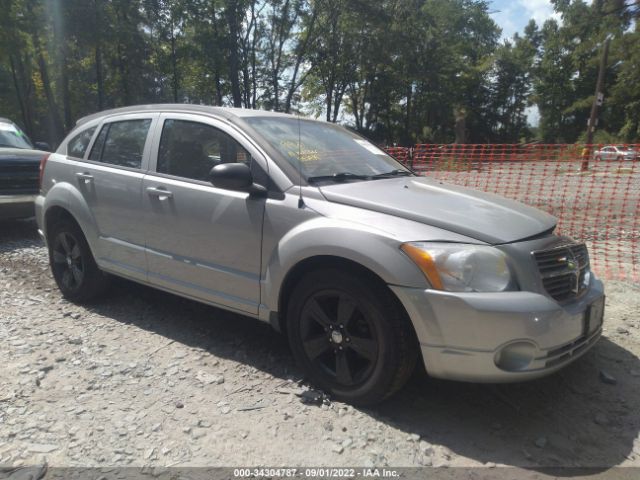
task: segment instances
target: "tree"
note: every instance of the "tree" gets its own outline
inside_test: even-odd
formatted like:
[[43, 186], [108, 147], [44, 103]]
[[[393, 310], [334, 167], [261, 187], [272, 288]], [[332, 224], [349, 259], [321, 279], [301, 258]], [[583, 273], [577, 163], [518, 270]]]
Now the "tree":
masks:
[[[493, 67], [491, 74], [491, 102], [489, 110], [493, 120], [492, 124], [493, 128], [492, 135], [496, 142], [507, 143], [517, 143], [529, 137], [526, 112], [532, 87], [531, 72], [536, 52], [535, 46], [529, 38], [515, 34], [512, 41], [506, 41], [495, 51]], [[536, 29], [535, 22], [529, 28]]]
[[0, 0], [0, 113], [20, 122], [29, 135], [57, 144], [80, 116], [110, 107], [151, 102], [184, 102], [308, 112], [332, 122], [343, 122], [379, 143], [408, 145], [420, 142], [521, 142], [534, 135], [527, 122], [528, 107], [534, 106], [541, 114], [536, 136], [547, 142], [576, 141], [585, 133], [603, 39], [611, 35], [611, 52], [605, 80], [605, 100], [599, 120], [602, 137], [637, 141], [640, 129], [640, 37], [637, 4], [622, 0], [554, 0], [554, 8], [563, 21], [549, 20], [539, 28], [533, 21], [515, 37], [499, 43], [500, 30], [491, 17], [487, 0], [189, 0]]

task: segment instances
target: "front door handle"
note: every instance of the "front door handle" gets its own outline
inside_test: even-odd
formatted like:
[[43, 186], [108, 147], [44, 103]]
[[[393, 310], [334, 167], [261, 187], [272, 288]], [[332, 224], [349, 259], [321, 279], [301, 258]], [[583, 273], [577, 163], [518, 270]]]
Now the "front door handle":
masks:
[[156, 197], [160, 200], [165, 200], [173, 197], [173, 196], [172, 192], [162, 187], [147, 187], [146, 190], [148, 194], [148, 195]]
[[81, 180], [83, 180], [85, 184], [88, 184], [92, 182], [94, 177], [90, 174], [86, 172], [78, 172], [80, 173], [76, 173], [76, 177]]

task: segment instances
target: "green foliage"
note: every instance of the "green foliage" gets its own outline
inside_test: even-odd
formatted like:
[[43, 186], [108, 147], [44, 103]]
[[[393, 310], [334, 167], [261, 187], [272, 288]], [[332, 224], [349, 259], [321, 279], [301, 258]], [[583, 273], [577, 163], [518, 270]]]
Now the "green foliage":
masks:
[[540, 46], [533, 71], [534, 94], [533, 99], [541, 114], [540, 137], [545, 142], [572, 142], [584, 137], [594, 95], [597, 75], [605, 38], [611, 37], [611, 47], [604, 79], [605, 102], [600, 113], [598, 127], [612, 133], [616, 137], [621, 136], [629, 140], [638, 140], [637, 124], [638, 110], [628, 105], [639, 98], [640, 77], [637, 73], [640, 48], [637, 35], [629, 30], [634, 15], [638, 13], [631, 4], [622, 0], [602, 0], [588, 3], [582, 0], [557, 0], [553, 3], [562, 20], [561, 26], [554, 20], [547, 21], [542, 27]]
[[[601, 140], [639, 141], [640, 131], [640, 33], [637, 20], [638, 10], [623, 0], [554, 0], [554, 6], [561, 21], [550, 20], [540, 27], [532, 20], [521, 35], [500, 42], [500, 30], [491, 17], [487, 0], [0, 0], [0, 114], [18, 121], [32, 137], [56, 144], [80, 116], [107, 108], [139, 103], [186, 102], [303, 112], [344, 123], [379, 143], [411, 144], [419, 142], [526, 142], [535, 138], [548, 142], [573, 142], [585, 135], [604, 38], [611, 36], [610, 56], [605, 77], [605, 102], [598, 117]], [[540, 113], [540, 126], [528, 126], [527, 113], [534, 106]]]

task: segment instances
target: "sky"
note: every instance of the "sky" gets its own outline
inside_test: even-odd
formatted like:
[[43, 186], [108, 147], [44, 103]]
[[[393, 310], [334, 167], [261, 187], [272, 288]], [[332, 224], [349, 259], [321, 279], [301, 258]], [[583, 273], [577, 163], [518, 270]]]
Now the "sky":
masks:
[[494, 20], [502, 30], [502, 38], [510, 38], [515, 32], [522, 33], [529, 20], [533, 18], [540, 27], [546, 20], [552, 17], [557, 19], [560, 17], [553, 10], [552, 3], [548, 0], [494, 0], [490, 2], [489, 9]]

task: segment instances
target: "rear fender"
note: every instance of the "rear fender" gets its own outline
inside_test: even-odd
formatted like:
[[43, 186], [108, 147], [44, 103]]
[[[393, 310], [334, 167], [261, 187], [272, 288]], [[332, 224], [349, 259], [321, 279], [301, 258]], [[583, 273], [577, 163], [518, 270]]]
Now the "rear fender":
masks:
[[45, 196], [43, 210], [44, 214], [41, 226], [43, 232], [47, 237], [46, 224], [46, 214], [52, 207], [60, 207], [68, 211], [73, 217], [79, 225], [84, 234], [91, 249], [95, 253], [98, 246], [98, 233], [97, 224], [95, 218], [82, 194], [71, 184], [64, 182], [60, 182], [51, 187]]

